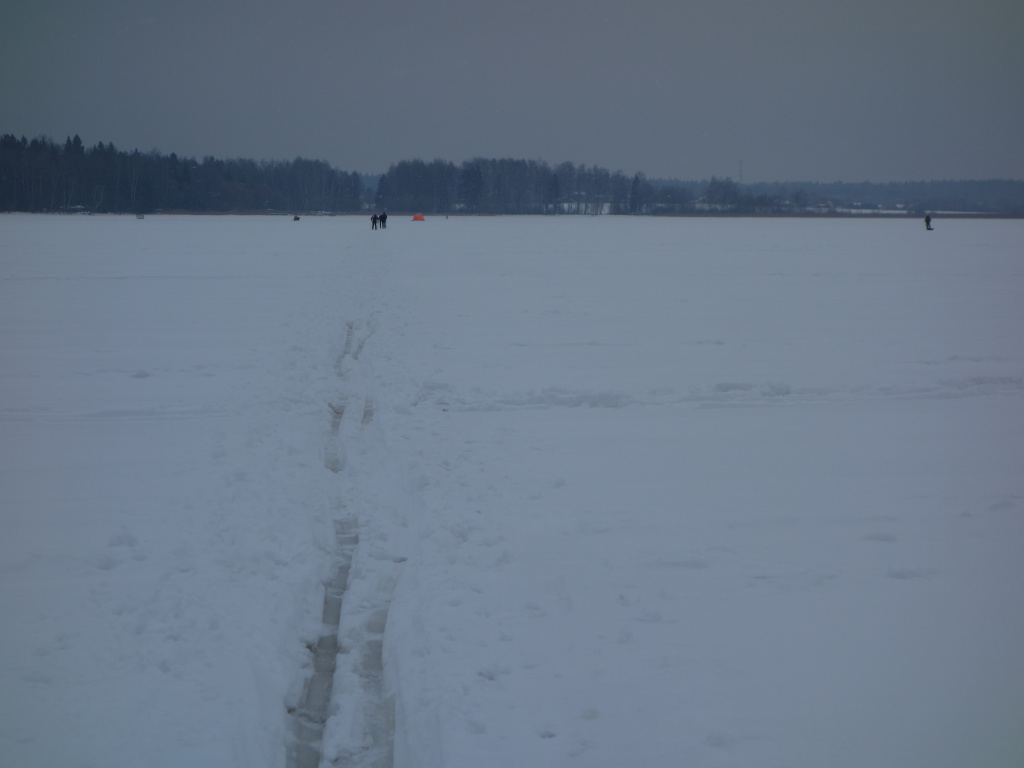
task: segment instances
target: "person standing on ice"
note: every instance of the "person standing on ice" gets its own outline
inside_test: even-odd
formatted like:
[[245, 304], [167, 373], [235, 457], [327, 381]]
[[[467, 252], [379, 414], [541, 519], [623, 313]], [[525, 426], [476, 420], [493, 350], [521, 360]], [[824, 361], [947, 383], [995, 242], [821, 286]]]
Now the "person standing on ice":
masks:
[[377, 228], [378, 222], [378, 218], [377, 214], [373, 214], [371, 217], [371, 226], [372, 230], [376, 230]]
[[930, 231], [931, 230], [933, 229], [931, 225], [931, 219], [930, 214], [926, 214], [926, 216], [924, 220], [926, 225], [926, 229]]
[[386, 210], [381, 213], [379, 217], [380, 225], [381, 229], [386, 228], [386, 223], [387, 215]]

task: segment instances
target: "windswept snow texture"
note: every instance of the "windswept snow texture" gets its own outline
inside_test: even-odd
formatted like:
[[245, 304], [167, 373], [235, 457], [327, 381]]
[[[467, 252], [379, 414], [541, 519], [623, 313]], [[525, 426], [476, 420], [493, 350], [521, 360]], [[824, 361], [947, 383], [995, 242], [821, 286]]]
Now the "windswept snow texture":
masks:
[[282, 768], [326, 616], [324, 591], [338, 573], [338, 525], [354, 542], [336, 633], [340, 650], [322, 737], [323, 765], [447, 768], [752, 766], [926, 768], [1024, 765], [1024, 222], [941, 220], [930, 233], [919, 222], [604, 218], [436, 218], [372, 233], [364, 218], [1, 216], [0, 245], [0, 766], [37, 767]]

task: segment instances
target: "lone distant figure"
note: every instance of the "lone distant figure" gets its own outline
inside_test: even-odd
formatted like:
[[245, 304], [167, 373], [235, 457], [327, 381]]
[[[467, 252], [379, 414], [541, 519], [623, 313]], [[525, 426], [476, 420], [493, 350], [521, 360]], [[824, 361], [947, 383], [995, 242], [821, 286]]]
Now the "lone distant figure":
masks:
[[387, 215], [386, 211], [382, 211], [382, 212], [379, 216], [379, 220], [381, 229], [386, 228]]
[[931, 218], [929, 213], [925, 218], [924, 221], [926, 225], [926, 229], [929, 231], [933, 230], [933, 227], [931, 225]]
[[378, 217], [376, 213], [371, 216], [371, 226], [372, 230], [376, 230], [378, 227]]

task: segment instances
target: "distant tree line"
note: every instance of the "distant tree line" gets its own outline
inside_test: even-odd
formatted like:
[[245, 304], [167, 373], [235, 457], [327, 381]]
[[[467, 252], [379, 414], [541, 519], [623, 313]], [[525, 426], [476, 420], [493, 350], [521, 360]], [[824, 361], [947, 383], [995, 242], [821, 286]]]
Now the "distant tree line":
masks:
[[967, 212], [1009, 216], [1024, 216], [1024, 181], [947, 181], [892, 183], [764, 183], [743, 185], [725, 177], [702, 181], [661, 180], [568, 162], [551, 167], [545, 161], [477, 158], [463, 162], [408, 160], [394, 164], [379, 178], [337, 170], [322, 160], [265, 161], [180, 158], [175, 154], [124, 152], [107, 143], [86, 148], [77, 134], [60, 145], [45, 137], [32, 140], [0, 135], [0, 211], [181, 212], [359, 212], [371, 209], [430, 214], [667, 215], [833, 215], [890, 212]]
[[361, 176], [336, 170], [323, 161], [299, 159], [282, 162], [260, 162], [242, 159], [229, 160], [181, 158], [174, 154], [127, 152], [101, 142], [87, 149], [77, 135], [60, 145], [44, 137], [31, 140], [4, 134], [0, 139], [0, 211], [69, 211], [145, 213], [158, 210], [200, 212], [262, 211], [311, 211], [344, 212], [365, 210]]
[[762, 183], [743, 186], [743, 194], [758, 199], [770, 198], [782, 201], [795, 212], [825, 213], [851, 211], [869, 212], [873, 210], [903, 210], [920, 213], [930, 211], [988, 213], [993, 215], [1024, 216], [1024, 181], [1008, 180], [948, 181], [874, 183]]
[[512, 214], [756, 215], [832, 215], [895, 212], [915, 213], [929, 211], [968, 212], [1015, 216], [1024, 215], [1024, 181], [949, 181], [877, 184], [869, 183], [783, 183], [742, 185], [729, 178], [713, 178], [709, 181], [648, 180], [641, 172], [630, 177], [598, 167], [576, 166], [568, 162], [552, 167], [541, 161], [477, 159], [456, 166], [452, 162], [411, 160], [394, 164], [378, 181], [374, 203], [380, 208], [423, 213]]
[[437, 214], [554, 214], [577, 215], [621, 214], [682, 214], [692, 211], [693, 196], [689, 189], [678, 185], [652, 186], [640, 172], [631, 178], [621, 172], [565, 162], [553, 167], [542, 161], [476, 158], [458, 165], [440, 159], [427, 164], [420, 160], [403, 161], [391, 166], [376, 184], [375, 203], [378, 208]]

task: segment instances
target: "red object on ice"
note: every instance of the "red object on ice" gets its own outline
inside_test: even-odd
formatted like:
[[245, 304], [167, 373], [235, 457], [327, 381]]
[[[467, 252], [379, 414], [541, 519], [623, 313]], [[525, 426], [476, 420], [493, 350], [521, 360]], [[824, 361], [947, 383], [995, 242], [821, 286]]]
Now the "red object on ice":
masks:
[[425, 221], [425, 220], [424, 216], [420, 214], [415, 214], [417, 215], [414, 215], [412, 220], [415, 221]]

